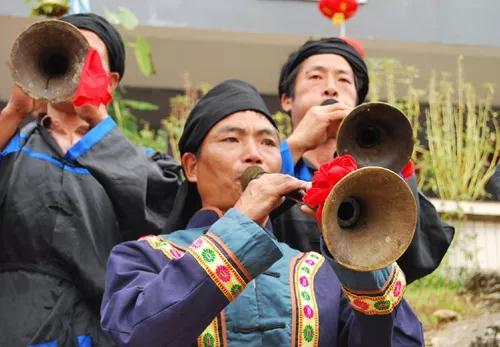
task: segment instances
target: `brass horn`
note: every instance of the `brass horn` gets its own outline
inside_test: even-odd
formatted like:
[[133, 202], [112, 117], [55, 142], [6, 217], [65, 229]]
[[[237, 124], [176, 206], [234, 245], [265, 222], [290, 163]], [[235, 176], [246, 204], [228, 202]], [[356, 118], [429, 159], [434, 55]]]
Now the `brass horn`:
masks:
[[376, 102], [359, 105], [353, 109], [346, 118], [344, 118], [339, 128], [337, 135], [337, 152], [339, 155], [350, 154], [355, 158], [359, 167], [374, 166], [378, 166], [387, 168], [397, 173], [399, 173], [411, 157], [413, 150], [413, 134], [411, 125], [404, 113], [397, 108], [386, 103]]
[[342, 178], [334, 187], [327, 198], [323, 208], [321, 225], [322, 233], [327, 248], [337, 261], [344, 266], [357, 271], [371, 271], [385, 267], [396, 261], [405, 251], [411, 242], [416, 228], [417, 216], [416, 203], [411, 191], [404, 180], [398, 175], [392, 171], [381, 167], [366, 167], [354, 171]]
[[396, 261], [405, 251], [412, 241], [415, 231], [417, 219], [416, 202], [410, 189], [406, 183], [398, 174], [408, 161], [413, 151], [413, 134], [411, 125], [404, 113], [397, 108], [386, 103], [376, 102], [359, 105], [342, 121], [337, 134], [337, 151], [339, 155], [350, 154], [356, 159], [359, 169], [352, 172], [339, 181], [331, 191], [323, 207], [321, 227], [326, 246], [330, 252], [339, 263], [351, 269], [359, 271], [371, 271], [385, 267]]
[[34, 98], [46, 100], [53, 103], [69, 100], [74, 94], [78, 85], [85, 57], [89, 47], [87, 40], [75, 26], [59, 20], [46, 20], [33, 24], [20, 34], [14, 42], [10, 55], [10, 67], [12, 78], [25, 92]]

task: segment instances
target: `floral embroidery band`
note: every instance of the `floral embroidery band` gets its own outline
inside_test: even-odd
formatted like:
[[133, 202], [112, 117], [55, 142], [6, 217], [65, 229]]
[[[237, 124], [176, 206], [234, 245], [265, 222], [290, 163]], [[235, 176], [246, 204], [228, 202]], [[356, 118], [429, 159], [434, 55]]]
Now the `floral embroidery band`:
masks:
[[246, 286], [247, 282], [243, 279], [239, 273], [214, 243], [206, 236], [201, 236], [192, 243], [188, 250], [188, 251], [197, 261], [203, 268], [226, 297], [229, 301], [233, 301], [242, 291]]
[[[199, 347], [222, 347], [225, 339], [225, 334], [223, 320], [223, 313], [221, 312], [206, 328], [203, 332], [197, 339], [196, 345]], [[168, 259], [172, 260], [181, 258], [185, 252], [178, 248], [172, 243], [163, 238], [156, 236], [146, 236], [139, 239], [139, 240], [147, 241], [152, 248], [161, 251]]]
[[323, 263], [325, 259], [317, 253], [313, 252], [308, 252], [298, 261], [295, 267], [294, 282], [297, 322], [296, 326], [297, 346], [318, 346], [319, 340], [319, 315], [318, 308], [314, 292], [314, 278], [316, 273]]
[[402, 299], [406, 286], [405, 276], [397, 264], [395, 264], [395, 270], [391, 281], [386, 290], [378, 295], [367, 295], [359, 294], [346, 288], [343, 288], [344, 293], [348, 299], [353, 309], [368, 315], [385, 315], [392, 312]]
[[172, 260], [173, 259], [177, 259], [181, 258], [185, 253], [182, 251], [172, 243], [161, 237], [157, 236], [145, 236], [141, 238], [140, 237], [139, 241], [146, 240], [152, 248], [162, 251], [167, 258]]

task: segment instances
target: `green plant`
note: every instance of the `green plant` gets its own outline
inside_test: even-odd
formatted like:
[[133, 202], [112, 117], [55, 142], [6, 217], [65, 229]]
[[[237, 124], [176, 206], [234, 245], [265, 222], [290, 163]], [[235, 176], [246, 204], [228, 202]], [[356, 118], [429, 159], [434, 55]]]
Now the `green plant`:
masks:
[[[420, 154], [424, 150], [420, 141], [421, 123], [421, 99], [425, 95], [425, 91], [415, 87], [415, 82], [419, 77], [419, 72], [415, 67], [410, 65], [406, 66], [394, 59], [368, 58], [367, 63], [369, 72], [370, 86], [367, 101], [373, 102], [384, 101], [399, 108], [408, 118], [412, 126], [415, 142], [415, 149], [413, 155], [413, 159], [417, 161]], [[395, 95], [398, 90], [403, 91], [399, 96]]]
[[151, 148], [157, 151], [163, 152], [167, 152], [167, 135], [165, 129], [152, 130], [148, 122], [140, 122], [138, 118], [132, 113], [136, 110], [147, 111], [157, 111], [159, 106], [147, 102], [122, 98], [122, 92], [116, 91], [110, 109], [110, 113], [116, 121], [118, 126], [129, 140], [138, 145]]
[[500, 129], [497, 115], [492, 109], [491, 105], [494, 92], [494, 86], [490, 84], [485, 85], [486, 91], [485, 96], [479, 96], [474, 86], [470, 83], [466, 82], [463, 76], [463, 60], [460, 56], [458, 63], [458, 75], [456, 84], [450, 82], [446, 74], [442, 74], [439, 81], [433, 73], [429, 87], [429, 107], [426, 111], [426, 125], [425, 132], [428, 142], [428, 148], [423, 152], [421, 178], [424, 188], [430, 190], [442, 199], [461, 200], [476, 200], [486, 195], [484, 188], [489, 179], [493, 174], [500, 152]]
[[[51, 18], [57, 18], [67, 14], [69, 11], [70, 7], [69, 3], [71, 2], [68, 0], [36, 0], [36, 4], [32, 7], [31, 16], [43, 16]], [[24, 0], [24, 4], [30, 4], [33, 0]]]

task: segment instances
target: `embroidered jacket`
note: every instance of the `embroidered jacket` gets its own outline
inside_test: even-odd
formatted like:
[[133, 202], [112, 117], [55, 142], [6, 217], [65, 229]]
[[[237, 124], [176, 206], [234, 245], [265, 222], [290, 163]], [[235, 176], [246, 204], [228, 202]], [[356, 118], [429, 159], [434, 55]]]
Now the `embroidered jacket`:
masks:
[[[201, 210], [191, 220], [187, 229], [162, 236], [152, 236], [118, 245], [113, 250], [109, 259], [105, 293], [101, 308], [102, 326], [119, 345], [138, 346], [390, 346], [423, 346], [423, 336], [421, 326], [408, 304], [402, 299], [405, 285], [404, 276], [397, 266], [359, 276], [315, 252], [302, 253], [276, 241], [272, 235], [236, 210], [230, 209], [221, 219], [211, 210]], [[335, 270], [351, 288], [342, 289]]]

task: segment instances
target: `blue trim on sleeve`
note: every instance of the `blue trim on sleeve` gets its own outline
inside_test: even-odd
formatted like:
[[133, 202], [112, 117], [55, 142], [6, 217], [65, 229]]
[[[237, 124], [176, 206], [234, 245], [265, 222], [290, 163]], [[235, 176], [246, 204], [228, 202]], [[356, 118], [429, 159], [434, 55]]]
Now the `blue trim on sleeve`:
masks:
[[110, 116], [103, 120], [88, 132], [74, 145], [69, 149], [64, 158], [75, 162], [77, 158], [83, 155], [99, 142], [112, 130], [116, 127], [116, 124]]
[[56, 340], [54, 340], [52, 341], [39, 344], [31, 344], [27, 346], [29, 347], [58, 347], [58, 344]]
[[27, 148], [23, 148], [21, 151], [30, 157], [46, 161], [54, 165], [59, 168], [67, 171], [74, 174], [90, 175], [90, 171], [85, 168], [81, 167], [77, 167], [69, 166], [53, 157], [49, 155], [42, 153], [34, 152]]
[[288, 144], [286, 140], [285, 140], [280, 143], [280, 150], [282, 161], [282, 166], [281, 171], [283, 174], [287, 174], [293, 176], [294, 176], [294, 169], [293, 160]]
[[217, 235], [234, 254], [248, 271], [252, 278], [254, 278], [265, 270], [283, 256], [277, 244], [269, 234], [260, 226], [248, 217], [234, 208], [231, 208], [216, 222], [208, 230]]
[[156, 152], [153, 148], [149, 147], [144, 147], [144, 151], [147, 156], [149, 157], [153, 156]]
[[88, 335], [79, 335], [81, 336], [77, 336], [77, 339], [79, 347], [91, 347], [93, 346], [92, 341], [92, 337]]
[[309, 168], [301, 158], [294, 167], [293, 162], [293, 158], [287, 142], [286, 140], [281, 142], [280, 147], [280, 151], [282, 159], [282, 167], [281, 172], [297, 178], [304, 181], [311, 181], [313, 176]]
[[18, 131], [11, 139], [4, 149], [0, 153], [0, 158], [5, 156], [11, 153], [14, 153], [19, 151], [21, 147], [21, 140], [26, 138], [19, 133]]

